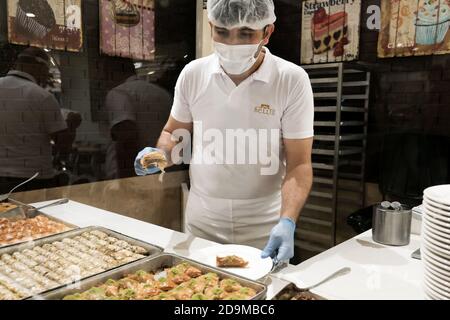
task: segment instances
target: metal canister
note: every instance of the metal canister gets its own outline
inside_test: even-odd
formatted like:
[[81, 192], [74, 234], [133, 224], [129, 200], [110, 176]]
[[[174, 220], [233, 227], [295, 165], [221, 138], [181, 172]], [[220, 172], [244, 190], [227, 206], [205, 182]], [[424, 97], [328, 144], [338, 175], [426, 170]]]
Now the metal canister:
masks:
[[372, 236], [374, 241], [382, 244], [396, 246], [401, 246], [408, 245], [410, 241], [412, 209], [402, 204], [399, 208], [385, 208], [380, 205], [374, 207], [373, 215]]

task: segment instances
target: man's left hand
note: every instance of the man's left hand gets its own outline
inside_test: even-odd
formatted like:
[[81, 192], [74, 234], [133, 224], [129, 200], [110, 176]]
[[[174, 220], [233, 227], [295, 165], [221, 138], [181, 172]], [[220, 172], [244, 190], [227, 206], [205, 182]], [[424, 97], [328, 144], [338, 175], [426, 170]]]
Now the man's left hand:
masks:
[[282, 217], [276, 226], [272, 229], [268, 243], [264, 249], [261, 256], [263, 258], [271, 257], [275, 260], [280, 262], [290, 260], [294, 255], [294, 237], [296, 226], [295, 222], [291, 219], [286, 217]]

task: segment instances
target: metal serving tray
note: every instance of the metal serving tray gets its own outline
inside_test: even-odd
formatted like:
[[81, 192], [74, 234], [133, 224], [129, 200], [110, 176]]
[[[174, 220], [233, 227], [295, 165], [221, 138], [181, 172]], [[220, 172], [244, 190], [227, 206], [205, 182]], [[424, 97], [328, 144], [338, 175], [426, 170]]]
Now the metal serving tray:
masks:
[[[148, 251], [148, 256], [153, 257], [160, 254], [163, 250], [161, 247], [124, 235], [120, 233], [103, 227], [95, 226], [73, 230], [58, 234], [39, 239], [29, 242], [6, 247], [0, 249], [0, 257], [4, 254], [8, 254], [12, 255], [16, 252], [22, 251], [26, 249], [31, 249], [37, 246], [41, 246], [45, 244], [50, 244], [68, 238], [72, 238], [81, 235], [82, 233], [89, 232], [96, 230], [104, 232], [110, 236], [126, 242], [134, 246], [138, 246], [142, 247]], [[144, 260], [145, 258], [125, 264], [121, 266], [117, 266], [109, 270], [103, 272], [98, 274], [103, 274], [116, 269]], [[96, 274], [80, 279], [87, 279], [95, 275]], [[65, 286], [63, 285], [49, 290], [51, 290]]]
[[65, 286], [54, 290], [48, 291], [41, 295], [31, 298], [34, 300], [62, 300], [65, 296], [86, 291], [93, 287], [103, 284], [109, 279], [118, 280], [130, 274], [140, 270], [156, 273], [165, 268], [174, 266], [183, 262], [186, 262], [202, 271], [204, 273], [212, 272], [218, 274], [220, 279], [227, 278], [237, 281], [244, 286], [254, 289], [258, 294], [250, 300], [265, 300], [268, 288], [264, 284], [238, 276], [204, 264], [173, 254], [162, 254], [152, 258], [147, 258], [102, 274], [82, 280], [76, 288], [72, 286]]
[[[32, 209], [35, 207], [20, 202], [16, 200], [10, 199], [7, 201], [18, 206], [16, 208], [12, 209], [0, 214], [0, 218], [4, 218], [15, 221], [24, 219], [28, 219], [25, 214], [26, 210]], [[46, 214], [38, 210], [36, 216], [42, 216], [47, 218], [52, 221], [60, 223], [64, 225], [70, 229], [62, 232], [34, 239], [33, 241], [44, 238], [50, 237], [56, 235], [65, 233], [79, 228], [79, 226], [69, 223], [65, 221]], [[24, 243], [30, 241], [26, 240], [4, 245], [0, 244], [0, 249], [13, 246]]]
[[290, 300], [297, 295], [301, 295], [302, 299], [293, 299], [296, 300], [326, 300], [325, 298], [315, 294], [309, 291], [299, 291], [294, 284], [290, 283], [281, 290], [272, 300]]

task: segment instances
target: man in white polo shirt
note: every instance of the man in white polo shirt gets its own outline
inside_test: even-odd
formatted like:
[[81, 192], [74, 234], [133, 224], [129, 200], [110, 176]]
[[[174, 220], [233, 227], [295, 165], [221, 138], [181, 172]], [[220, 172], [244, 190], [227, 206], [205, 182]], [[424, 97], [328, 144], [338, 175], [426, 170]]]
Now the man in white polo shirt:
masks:
[[[312, 148], [314, 111], [312, 89], [307, 73], [300, 67], [273, 55], [266, 47], [274, 30], [275, 14], [272, 0], [208, 0], [208, 12], [216, 54], [190, 62], [181, 73], [175, 89], [175, 97], [171, 115], [156, 148], [146, 148], [135, 158], [136, 173], [140, 175], [156, 173], [157, 168], [143, 169], [140, 162], [144, 155], [156, 151], [163, 153], [171, 164], [171, 153], [179, 142], [173, 136], [180, 136], [180, 129], [188, 130], [193, 133], [193, 147], [190, 171], [191, 179], [191, 190], [186, 210], [186, 230], [196, 236], [223, 243], [238, 243], [263, 248], [263, 257], [270, 256], [279, 260], [288, 260], [293, 256], [295, 225], [309, 193], [312, 182], [311, 152]], [[185, 145], [186, 136], [181, 134]]]

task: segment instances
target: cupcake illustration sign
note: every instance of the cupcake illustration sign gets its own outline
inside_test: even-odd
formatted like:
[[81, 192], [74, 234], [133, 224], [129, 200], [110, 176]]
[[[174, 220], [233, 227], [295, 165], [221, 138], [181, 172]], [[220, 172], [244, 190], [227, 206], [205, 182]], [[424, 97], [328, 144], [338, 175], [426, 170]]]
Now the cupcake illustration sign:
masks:
[[446, 54], [450, 53], [450, 0], [382, 0], [382, 25], [378, 41], [378, 56], [383, 58], [387, 57], [404, 56], [430, 55], [435, 54]]
[[100, 12], [100, 46], [101, 52], [107, 55], [124, 57], [139, 60], [153, 60], [155, 55], [155, 36], [154, 23], [155, 19], [154, 8], [154, 0], [99, 0]]
[[10, 43], [72, 51], [81, 51], [82, 45], [82, 23], [81, 0], [8, 0], [8, 37]]
[[361, 0], [303, 0], [301, 51], [301, 60], [302, 64], [324, 63], [334, 62], [351, 61], [357, 59], [359, 54], [359, 36], [361, 5]]

